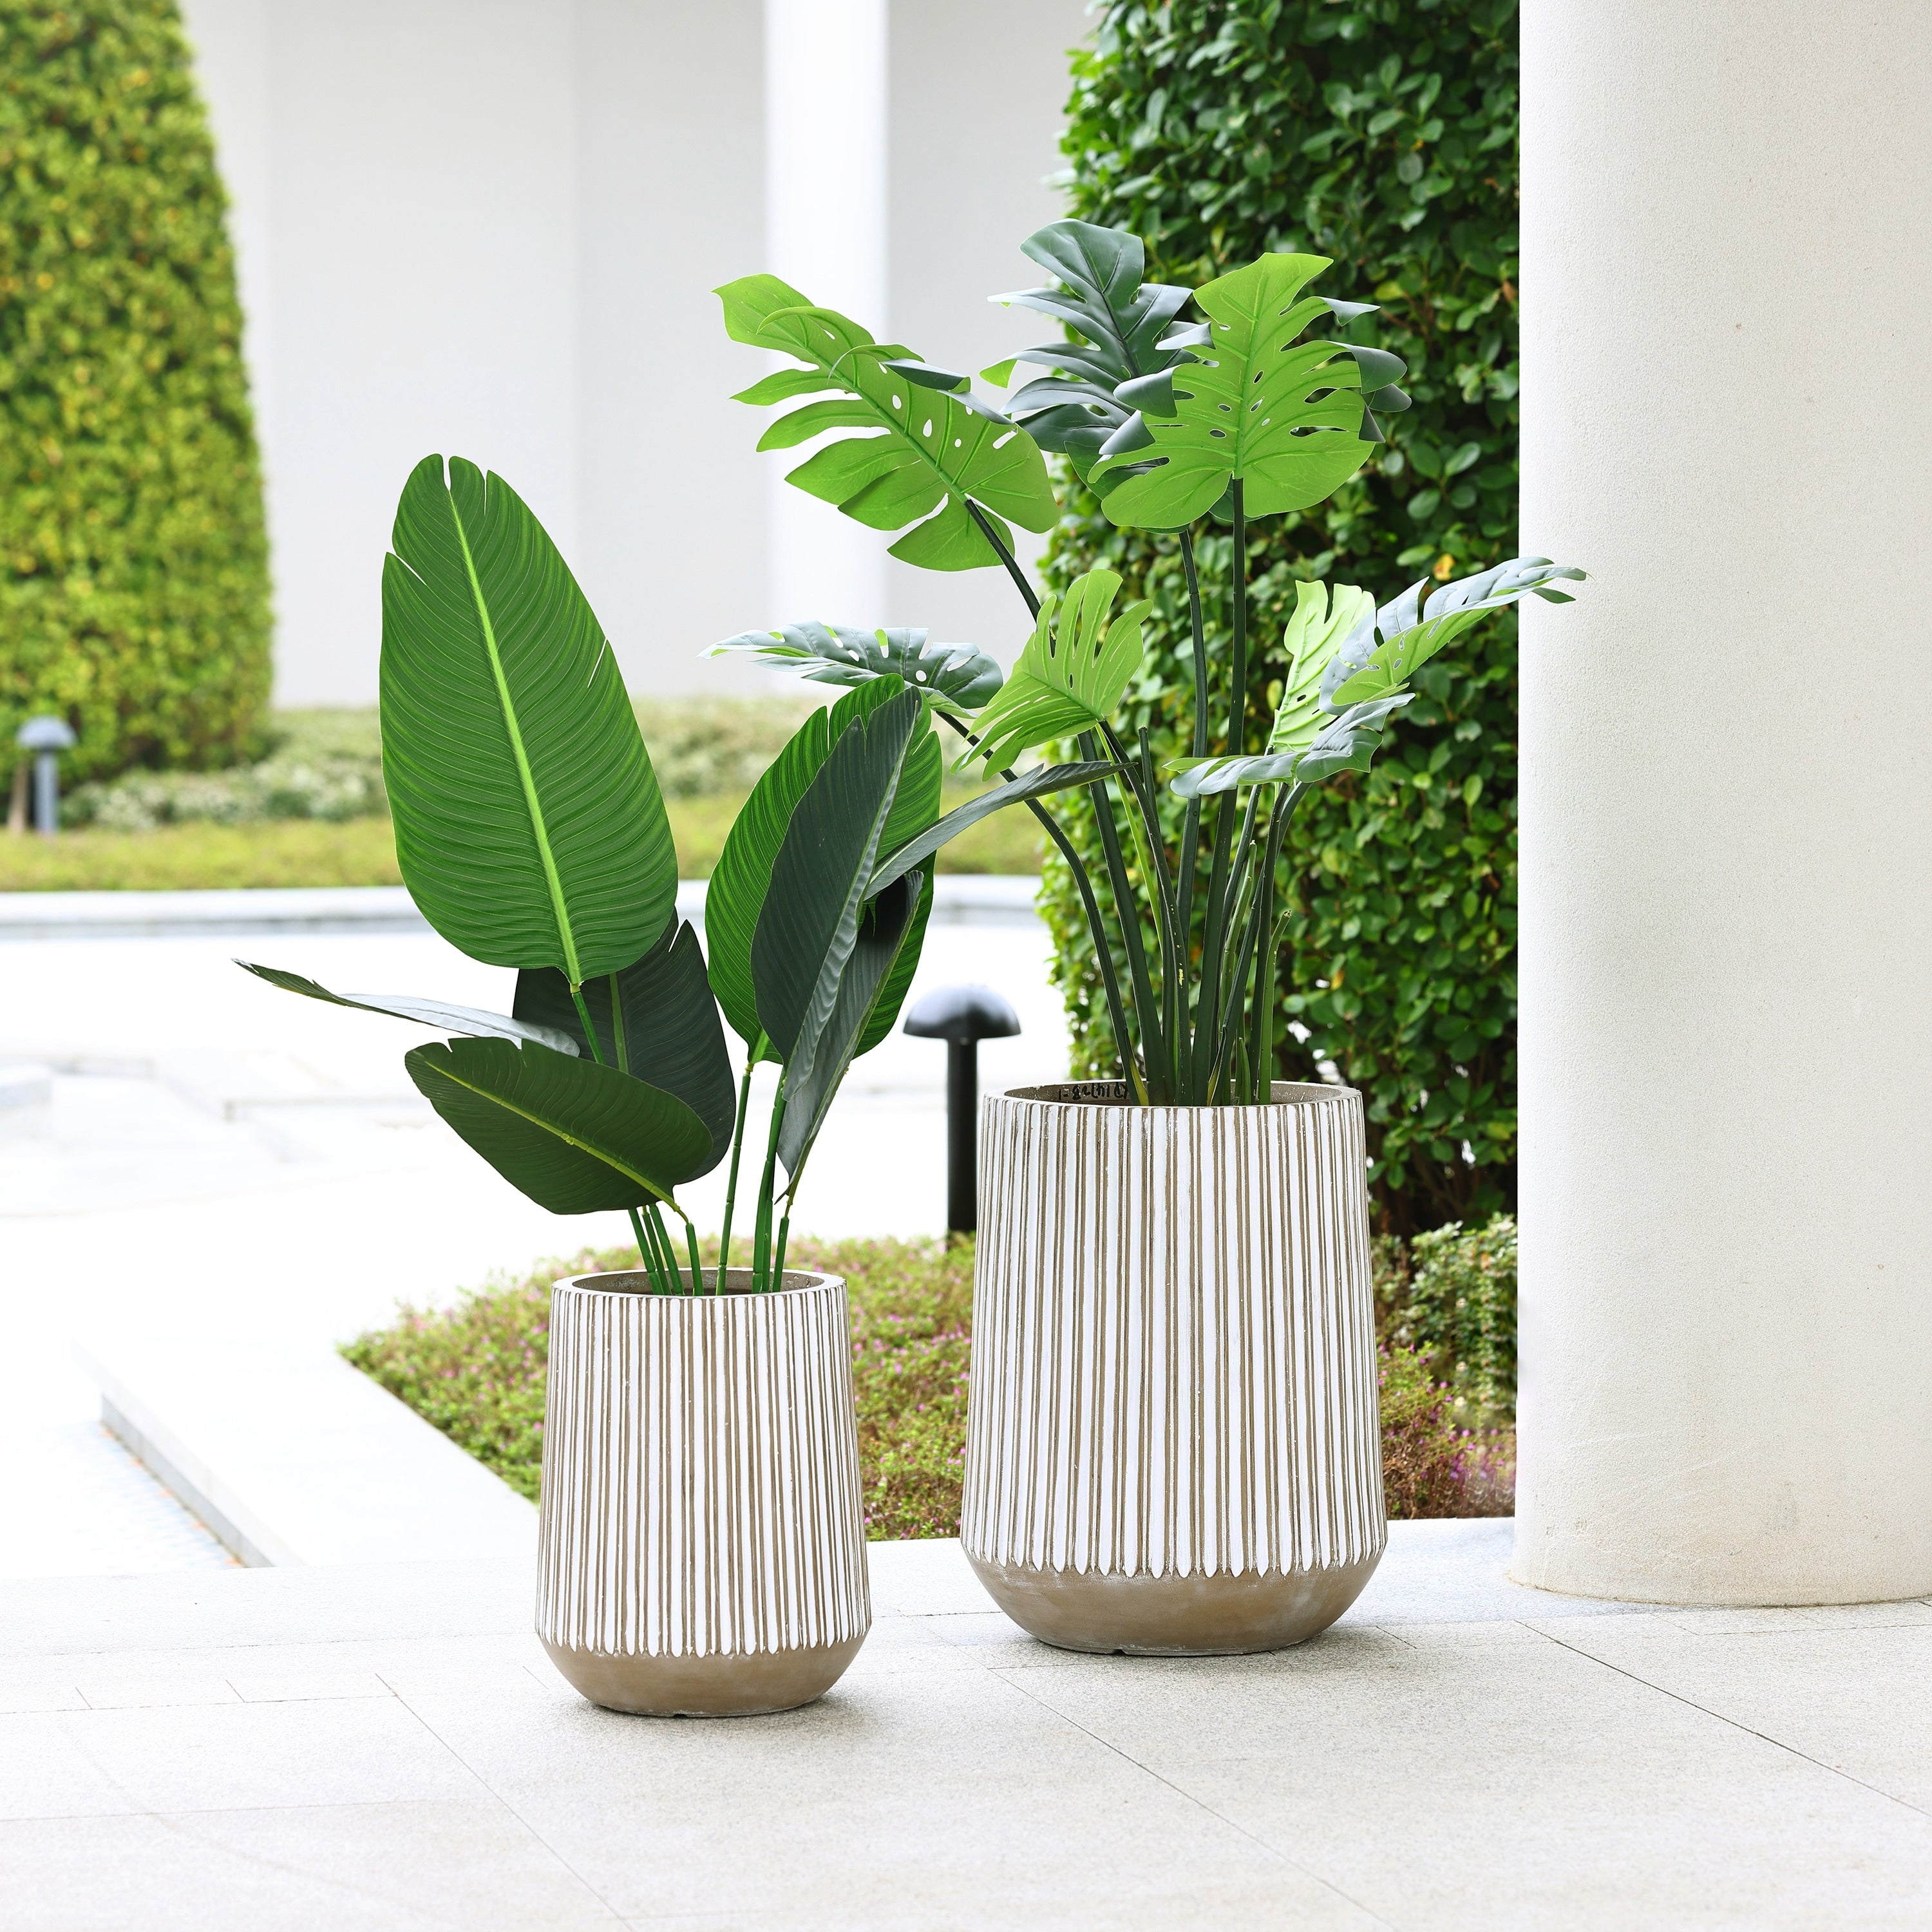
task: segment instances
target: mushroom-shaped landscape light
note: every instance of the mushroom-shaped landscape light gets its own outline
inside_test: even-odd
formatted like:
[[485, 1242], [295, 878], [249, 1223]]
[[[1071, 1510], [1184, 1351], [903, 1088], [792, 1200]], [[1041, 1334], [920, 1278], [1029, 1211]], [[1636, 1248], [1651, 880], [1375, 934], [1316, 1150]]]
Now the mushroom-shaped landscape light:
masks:
[[16, 731], [16, 745], [20, 750], [34, 753], [34, 819], [44, 836], [52, 836], [58, 830], [58, 753], [72, 748], [76, 741], [75, 734], [64, 720], [57, 716], [44, 715], [29, 718]]
[[978, 1097], [977, 1044], [982, 1039], [1016, 1036], [1021, 1032], [1020, 1020], [1011, 1004], [1001, 994], [982, 985], [965, 985], [938, 989], [920, 999], [907, 1017], [903, 1030], [908, 1035], [944, 1040], [948, 1045], [948, 1233], [972, 1233], [976, 1228], [976, 1122]]

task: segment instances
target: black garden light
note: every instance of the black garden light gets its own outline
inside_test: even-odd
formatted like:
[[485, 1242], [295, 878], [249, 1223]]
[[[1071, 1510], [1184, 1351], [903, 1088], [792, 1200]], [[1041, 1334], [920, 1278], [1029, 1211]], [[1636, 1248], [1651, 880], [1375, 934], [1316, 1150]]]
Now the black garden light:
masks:
[[40, 716], [27, 720], [16, 732], [16, 746], [34, 754], [33, 787], [33, 820], [44, 836], [52, 837], [58, 832], [58, 754], [74, 746], [76, 735], [64, 720], [53, 716]]
[[1022, 1031], [1018, 1015], [1004, 997], [982, 985], [967, 985], [938, 989], [922, 998], [908, 1015], [902, 1030], [910, 1036], [944, 1040], [948, 1044], [948, 1234], [970, 1233], [976, 1229], [976, 1124], [978, 1094], [977, 1044], [982, 1039], [1013, 1036]]

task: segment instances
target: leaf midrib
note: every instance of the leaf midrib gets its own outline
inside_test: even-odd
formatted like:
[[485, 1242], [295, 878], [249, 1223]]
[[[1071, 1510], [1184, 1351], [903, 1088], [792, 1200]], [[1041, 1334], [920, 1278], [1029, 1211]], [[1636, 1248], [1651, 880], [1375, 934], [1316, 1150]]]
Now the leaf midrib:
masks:
[[564, 956], [566, 974], [574, 988], [583, 982], [574, 934], [559, 872], [494, 633], [494, 626], [460, 513], [452, 491], [445, 494], [460, 548], [502, 715], [511, 742], [553, 906]]
[[432, 1069], [440, 1078], [536, 1126], [556, 1138], [603, 1162], [668, 1203], [675, 1206], [672, 1194], [605, 1150], [580, 1139], [547, 1120], [486, 1088], [481, 1087], [440, 1066]]

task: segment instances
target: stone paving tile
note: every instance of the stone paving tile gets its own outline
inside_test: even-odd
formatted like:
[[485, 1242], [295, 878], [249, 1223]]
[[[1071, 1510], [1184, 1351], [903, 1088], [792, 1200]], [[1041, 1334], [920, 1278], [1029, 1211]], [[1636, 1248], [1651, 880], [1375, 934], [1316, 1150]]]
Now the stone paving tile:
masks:
[[[92, 1766], [125, 1800], [118, 1808], [178, 1812], [309, 1804], [366, 1804], [405, 1799], [460, 1800], [482, 1796], [478, 1781], [398, 1700], [357, 1700], [98, 1710], [0, 1721], [61, 1726], [61, 1741]], [[57, 1808], [64, 1812], [91, 1808], [76, 1802]]]
[[602, 1932], [619, 1923], [606, 1906], [499, 1804], [486, 1798], [464, 1803], [418, 1802], [56, 1820], [0, 1826], [0, 1898], [7, 1900], [7, 1932], [394, 1932], [395, 1928], [461, 1927], [464, 1932]]

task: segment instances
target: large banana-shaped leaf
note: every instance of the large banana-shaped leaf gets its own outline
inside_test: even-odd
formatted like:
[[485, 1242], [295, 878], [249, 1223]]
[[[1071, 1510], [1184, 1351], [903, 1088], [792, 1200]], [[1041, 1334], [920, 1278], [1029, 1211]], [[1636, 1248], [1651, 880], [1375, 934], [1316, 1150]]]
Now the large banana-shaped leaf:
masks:
[[1057, 278], [1056, 285], [994, 296], [996, 303], [1033, 309], [1070, 325], [1083, 340], [1041, 344], [1014, 359], [1059, 372], [1030, 382], [1014, 395], [1008, 407], [1042, 448], [1067, 454], [1084, 478], [1108, 439], [1127, 421], [1133, 406], [1115, 397], [1119, 385], [1170, 368], [1186, 358], [1186, 350], [1161, 346], [1160, 338], [1190, 296], [1184, 286], [1142, 284], [1146, 260], [1142, 239], [1129, 231], [1070, 220], [1048, 224], [1021, 244], [1022, 250]]
[[1365, 417], [1364, 386], [1393, 386], [1403, 365], [1394, 356], [1322, 340], [1296, 342], [1311, 321], [1333, 314], [1328, 302], [1302, 293], [1306, 282], [1330, 265], [1326, 257], [1271, 254], [1200, 289], [1195, 298], [1210, 319], [1204, 330], [1184, 332], [1182, 340], [1198, 344], [1195, 360], [1134, 387], [1138, 414], [1110, 440], [1094, 482], [1132, 469], [1102, 498], [1107, 517], [1117, 524], [1169, 530], [1185, 526], [1216, 506], [1234, 480], [1243, 482], [1245, 509], [1251, 517], [1306, 508], [1328, 497], [1374, 453], [1379, 431]]
[[477, 1037], [532, 1041], [569, 1055], [578, 1049], [569, 1032], [520, 1016], [512, 1017], [417, 997], [379, 994], [343, 995], [334, 993], [310, 979], [284, 970], [237, 959], [234, 963], [280, 989], [335, 1005], [396, 1017], [446, 1032]]
[[969, 395], [946, 392], [889, 364], [914, 360], [902, 346], [878, 344], [862, 326], [834, 311], [814, 308], [805, 296], [774, 277], [758, 274], [721, 287], [727, 332], [740, 342], [791, 355], [808, 368], [774, 372], [734, 399], [761, 406], [832, 390], [838, 395], [808, 403], [777, 421], [759, 442], [760, 450], [789, 448], [831, 430], [862, 430], [826, 444], [786, 479], [874, 530], [905, 532], [890, 548], [892, 556], [927, 568], [953, 571], [997, 565], [1000, 560], [965, 508], [969, 496], [992, 515], [1010, 550], [1006, 518], [1036, 532], [1050, 528], [1057, 510], [1040, 452], [1025, 432]]
[[1585, 572], [1538, 557], [1518, 557], [1430, 592], [1430, 580], [1422, 579], [1378, 611], [1363, 614], [1324, 672], [1321, 698], [1326, 708], [1334, 712], [1402, 688], [1418, 668], [1490, 613], [1530, 594], [1558, 604], [1573, 601], [1568, 594], [1546, 587], [1556, 580], [1583, 580]]
[[440, 457], [419, 464], [403, 490], [384, 573], [380, 687], [384, 769], [402, 874], [419, 909], [440, 933], [472, 957], [503, 967], [558, 967], [573, 982], [619, 969], [640, 956], [663, 929], [675, 905], [677, 861], [656, 782], [609, 644], [569, 571], [533, 514], [502, 479], [452, 458], [446, 487]]
[[1142, 658], [1142, 626], [1151, 602], [1136, 602], [1106, 623], [1122, 580], [1104, 568], [1088, 573], [1072, 584], [1063, 599], [1047, 594], [1031, 635], [1006, 682], [976, 721], [981, 742], [967, 754], [968, 760], [984, 760], [989, 770], [1006, 767], [1022, 751], [1091, 728], [1112, 716]]
[[752, 966], [760, 1024], [786, 1066], [786, 1110], [779, 1138], [781, 1157], [794, 1170], [871, 1016], [875, 997], [892, 967], [924, 879], [868, 908], [866, 893], [890, 818], [914, 730], [928, 728], [917, 696], [904, 692], [845, 728], [796, 808], [772, 868], [772, 880], [753, 940]]
[[[671, 926], [648, 953], [621, 972], [584, 982], [580, 993], [597, 1034], [597, 1058], [673, 1095], [691, 1108], [711, 1132], [711, 1154], [705, 1172], [728, 1150], [736, 1114], [732, 1068], [697, 936], [688, 923]], [[568, 982], [555, 968], [525, 969], [519, 974], [513, 1010], [517, 1018], [556, 1032], [572, 1052], [590, 1053], [590, 1043]]]
[[1380, 745], [1388, 715], [1413, 700], [1414, 693], [1402, 692], [1355, 705], [1340, 716], [1330, 716], [1307, 744], [1288, 751], [1192, 762], [1173, 782], [1172, 790], [1185, 799], [1227, 791], [1246, 784], [1316, 782], [1346, 770], [1366, 770]]
[[[826, 712], [813, 712], [763, 776], [733, 824], [712, 873], [705, 906], [706, 941], [712, 988], [730, 1025], [748, 1046], [764, 1036], [751, 966], [754, 937], [772, 884], [774, 867], [797, 807], [836, 742], [849, 726], [900, 696], [904, 688], [895, 677], [884, 677], [859, 686]], [[913, 733], [882, 848], [890, 853], [928, 826], [938, 816], [944, 760], [930, 728]], [[868, 1050], [889, 1029], [916, 964], [931, 898], [930, 880], [908, 933], [905, 952], [880, 998], [880, 1012], [886, 1016], [860, 1050]], [[768, 1043], [766, 1058], [782, 1059], [782, 1052]]]
[[704, 1171], [711, 1160], [712, 1135], [695, 1113], [675, 1097], [615, 1069], [533, 1045], [521, 1047], [496, 1040], [464, 1040], [450, 1045], [419, 1046], [405, 1055], [405, 1069], [440, 1117], [512, 1184], [554, 1214], [574, 1214], [628, 1208], [670, 1198], [676, 1184]]
[[[809, 1064], [793, 1064], [786, 1070], [784, 1112], [781, 1121], [777, 1150], [789, 1175], [795, 1177], [816, 1138], [852, 1059], [880, 1032], [879, 1018], [898, 964], [907, 956], [915, 907], [929, 904], [929, 882], [922, 873], [914, 870], [862, 903], [852, 950], [838, 980], [835, 1000], [816, 1040]], [[896, 1009], [884, 1022], [889, 1030]]]
[[934, 708], [970, 713], [987, 702], [998, 689], [1004, 676], [998, 662], [971, 644], [929, 644], [926, 628], [883, 628], [869, 631], [805, 621], [773, 631], [745, 632], [708, 648], [707, 656], [743, 653], [770, 668], [800, 672], [806, 681], [850, 686], [886, 676], [897, 676]]

